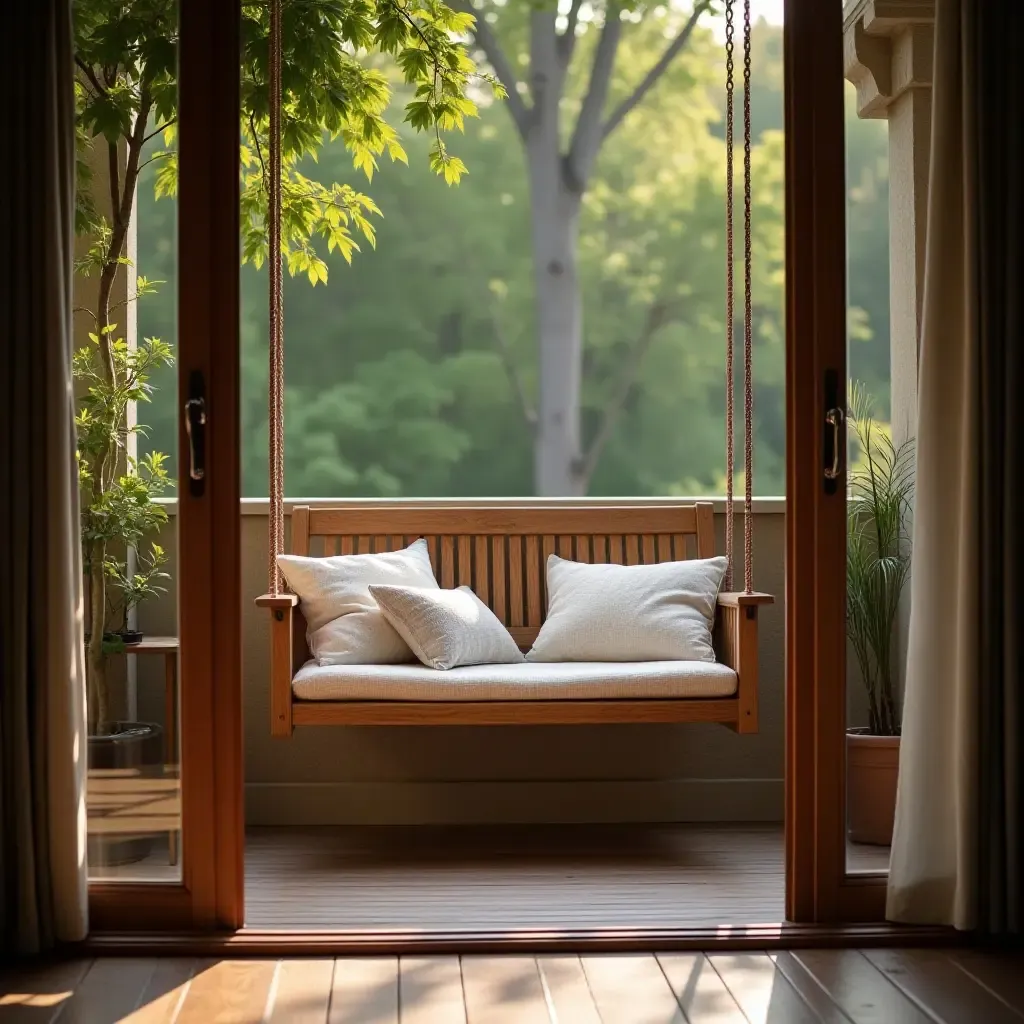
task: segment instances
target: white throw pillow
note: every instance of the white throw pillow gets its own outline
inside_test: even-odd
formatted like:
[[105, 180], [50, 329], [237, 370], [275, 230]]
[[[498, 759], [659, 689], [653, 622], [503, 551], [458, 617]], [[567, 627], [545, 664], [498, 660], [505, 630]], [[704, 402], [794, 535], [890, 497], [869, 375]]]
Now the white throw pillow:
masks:
[[525, 660], [517, 645], [503, 624], [467, 585], [452, 590], [384, 585], [371, 585], [369, 589], [384, 615], [400, 634], [420, 661], [429, 668], [445, 670], [467, 665], [502, 664], [519, 663]]
[[641, 662], [674, 660], [715, 662], [711, 636], [718, 593], [726, 570], [726, 558], [720, 557], [646, 565], [590, 564], [571, 562], [552, 554], [547, 561], [548, 613], [527, 659], [532, 662], [589, 661]]
[[307, 621], [307, 639], [311, 655], [321, 665], [359, 664], [363, 665], [405, 663], [415, 660], [409, 646], [388, 622], [370, 593], [369, 586], [377, 584], [439, 588], [431, 567], [426, 540], [420, 539], [405, 549], [386, 553], [317, 557], [278, 555], [278, 563], [289, 586], [300, 597], [301, 609]]

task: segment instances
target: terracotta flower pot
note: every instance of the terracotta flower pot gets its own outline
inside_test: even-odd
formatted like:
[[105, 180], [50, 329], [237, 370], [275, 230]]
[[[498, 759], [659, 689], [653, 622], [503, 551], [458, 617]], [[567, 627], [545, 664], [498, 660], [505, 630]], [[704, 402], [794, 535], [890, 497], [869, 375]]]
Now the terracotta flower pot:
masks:
[[892, 840], [899, 761], [900, 736], [879, 736], [860, 731], [847, 731], [847, 810], [849, 839], [854, 842], [878, 845], [890, 845]]

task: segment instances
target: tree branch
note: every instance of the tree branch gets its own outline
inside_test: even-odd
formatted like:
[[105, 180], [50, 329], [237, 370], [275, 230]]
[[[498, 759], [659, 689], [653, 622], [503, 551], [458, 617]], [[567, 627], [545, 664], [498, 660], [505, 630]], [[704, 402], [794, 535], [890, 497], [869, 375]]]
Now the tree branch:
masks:
[[176, 122], [177, 118], [176, 117], [172, 117], [143, 138], [143, 145], [162, 133]]
[[601, 120], [608, 93], [616, 55], [622, 32], [621, 9], [617, 2], [607, 5], [604, 26], [596, 49], [589, 82], [573, 134], [569, 150], [564, 162], [564, 171], [569, 189], [579, 195], [584, 191], [603, 138]]
[[573, 0], [567, 17], [567, 25], [559, 39], [559, 43], [564, 60], [567, 65], [571, 59], [575, 44], [579, 14], [582, 4], [582, 0]]
[[520, 135], [524, 140], [530, 127], [532, 111], [524, 101], [518, 90], [519, 80], [512, 65], [497, 39], [491, 27], [484, 18], [484, 12], [475, 8], [469, 0], [451, 0], [449, 6], [458, 12], [471, 14], [476, 18], [472, 33], [477, 46], [483, 51], [495, 74], [507, 92], [507, 106]]
[[76, 65], [80, 68], [99, 95], [106, 95], [107, 91], [100, 83], [92, 67], [85, 62], [81, 57], [76, 54], [75, 59]]
[[698, 0], [687, 22], [629, 97], [622, 101], [609, 117], [602, 131], [602, 140], [608, 137], [640, 102], [669, 66], [682, 49], [686, 46], [699, 18], [710, 7], [710, 0]]
[[173, 151], [167, 150], [169, 151], [161, 151], [155, 154], [140, 164], [138, 168], [139, 174], [146, 167], [157, 160], [173, 155]]
[[250, 110], [248, 120], [258, 159], [261, 169], [261, 188], [267, 188], [267, 171], [262, 152], [254, 118], [254, 112]]
[[642, 332], [634, 342], [619, 368], [615, 390], [605, 406], [599, 426], [576, 469], [584, 481], [589, 481], [612, 434], [635, 384], [642, 363], [657, 332], [668, 321], [668, 309], [664, 303], [657, 303], [649, 309]]
[[537, 420], [537, 412], [529, 400], [522, 377], [514, 360], [512, 352], [503, 328], [497, 311], [492, 308], [491, 317], [495, 338], [504, 367], [510, 383], [517, 397], [526, 424], [533, 432], [536, 428]]

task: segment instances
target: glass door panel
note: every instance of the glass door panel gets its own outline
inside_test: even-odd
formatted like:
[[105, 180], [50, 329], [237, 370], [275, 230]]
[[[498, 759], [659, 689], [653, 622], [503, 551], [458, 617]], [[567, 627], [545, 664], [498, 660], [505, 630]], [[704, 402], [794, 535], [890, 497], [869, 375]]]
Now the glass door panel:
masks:
[[187, 0], [122, 5], [116, 24], [90, 0], [73, 0], [78, 70], [79, 241], [75, 299], [83, 526], [89, 617], [89, 696], [88, 863], [93, 926], [140, 929], [237, 924], [242, 859], [231, 851], [240, 820], [241, 786], [233, 766], [240, 743], [238, 588], [237, 317], [238, 212], [216, 215], [212, 208], [237, 209], [238, 64], [224, 56], [237, 49], [238, 7]]
[[75, 292], [76, 379], [87, 628], [88, 721], [87, 850], [90, 880], [175, 882], [181, 879], [181, 810], [179, 737], [177, 580], [180, 574], [176, 513], [177, 433], [176, 317], [177, 245], [173, 199], [166, 198], [176, 177], [176, 149], [178, 4], [173, 0], [147, 9], [146, 18], [127, 17], [113, 27], [92, 0], [74, 0], [73, 9], [77, 81], [78, 235]]

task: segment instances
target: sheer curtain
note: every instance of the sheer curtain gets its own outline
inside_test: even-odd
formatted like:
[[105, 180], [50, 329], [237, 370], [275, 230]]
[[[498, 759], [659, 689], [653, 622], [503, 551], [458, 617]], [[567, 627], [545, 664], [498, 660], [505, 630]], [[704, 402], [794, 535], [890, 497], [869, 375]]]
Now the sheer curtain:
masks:
[[1024, 179], [1021, 139], [1024, 108], [1020, 57], [1011, 51], [1020, 36], [1021, 13], [1015, 5], [982, 4], [968, 0], [937, 0], [930, 191], [919, 385], [917, 475], [906, 694], [896, 820], [889, 879], [888, 917], [895, 921], [945, 924], [992, 933], [1020, 932], [1022, 924], [1022, 741], [1024, 734], [1022, 694], [1021, 521], [1013, 490], [1022, 481], [1021, 349], [1024, 345], [1021, 183]]
[[80, 560], [71, 370], [71, 314], [74, 232], [75, 148], [71, 0], [36, 0], [21, 7], [5, 64], [7, 73], [4, 162], [7, 187], [0, 189], [0, 278], [6, 298], [0, 309], [4, 343], [0, 364], [0, 837], [0, 954], [36, 954], [61, 942], [83, 939], [87, 928], [84, 791], [86, 758]]

